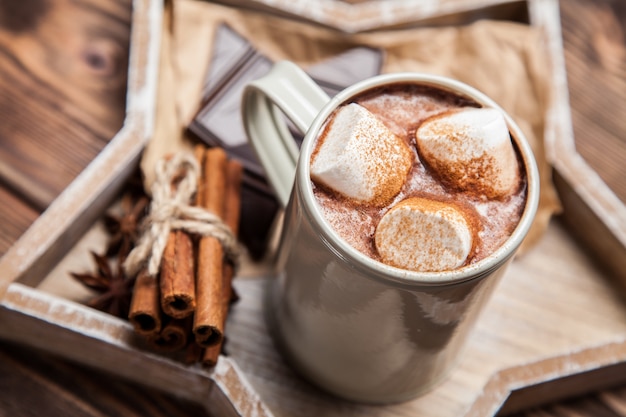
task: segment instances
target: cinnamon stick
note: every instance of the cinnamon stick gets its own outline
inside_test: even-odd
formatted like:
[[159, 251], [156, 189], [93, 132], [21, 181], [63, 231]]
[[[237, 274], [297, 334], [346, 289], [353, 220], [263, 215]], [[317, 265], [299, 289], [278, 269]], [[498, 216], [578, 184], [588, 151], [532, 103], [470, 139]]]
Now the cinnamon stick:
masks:
[[191, 318], [188, 317], [184, 319], [178, 319], [170, 318], [159, 333], [157, 333], [150, 337], [148, 339], [154, 349], [167, 352], [176, 352], [181, 350], [188, 345], [189, 339], [191, 335]]
[[[198, 247], [198, 263], [196, 284], [197, 302], [193, 330], [197, 343], [204, 347], [219, 343], [223, 337], [223, 325], [225, 321], [225, 313], [221, 305], [224, 294], [223, 264], [224, 252], [220, 242], [215, 238], [208, 235], [200, 239]], [[205, 153], [205, 158], [203, 166], [203, 185], [200, 200], [203, 206], [217, 216], [223, 219], [224, 211], [224, 201], [226, 177], [227, 156], [224, 150], [220, 148], [210, 148]]]
[[227, 188], [224, 209], [224, 221], [231, 230], [236, 237], [239, 230], [239, 225], [241, 210], [241, 187], [243, 171], [243, 166], [239, 161], [233, 160], [229, 160], [227, 166]]
[[158, 333], [161, 329], [161, 312], [159, 300], [159, 292], [157, 279], [148, 275], [147, 271], [144, 267], [138, 274], [134, 286], [129, 315], [129, 320], [138, 334], [145, 335], [150, 335]]
[[[224, 221], [236, 237], [238, 232], [241, 209], [241, 184], [243, 169], [242, 164], [234, 160], [229, 160], [227, 168], [227, 186], [224, 210]], [[229, 307], [234, 298], [234, 292], [232, 286], [232, 281], [234, 274], [234, 266], [228, 262], [224, 265], [223, 284], [224, 289], [220, 307], [224, 310], [223, 314], [224, 320], [226, 319]], [[209, 367], [215, 366], [222, 348], [224, 337], [218, 343], [205, 349], [202, 359], [202, 365]], [[225, 321], [221, 327], [225, 328]]]
[[[179, 230], [169, 232], [167, 244], [164, 250], [160, 268], [160, 274], [161, 306], [164, 313], [171, 317], [181, 319], [190, 316], [195, 311], [195, 280], [194, 267], [193, 244], [191, 236], [186, 232]], [[178, 182], [185, 174], [182, 170], [171, 186], [175, 188]]]
[[184, 364], [190, 365], [198, 363], [201, 363], [202, 356], [204, 349], [198, 344], [194, 342], [187, 344], [186, 350], [182, 359]]
[[161, 305], [164, 313], [172, 317], [181, 319], [190, 316], [195, 311], [195, 280], [193, 258], [193, 247], [191, 237], [189, 234], [181, 230], [175, 230], [170, 233], [162, 258], [160, 277]]
[[195, 200], [195, 205], [199, 207], [204, 207], [203, 198], [204, 190], [205, 186], [203, 178], [204, 163], [205, 157], [206, 147], [201, 144], [195, 144], [193, 152], [195, 158], [200, 168], [199, 173], [197, 180], [197, 186]]
[[[229, 160], [227, 168], [227, 187], [224, 211], [224, 222], [230, 229], [235, 237], [238, 235], [241, 210], [241, 186], [243, 171], [243, 167], [241, 163], [234, 160]], [[223, 307], [227, 309], [232, 301], [237, 298], [232, 287], [232, 281], [234, 274], [234, 265], [226, 262], [224, 275], [226, 292], [223, 301]]]
[[208, 368], [213, 367], [217, 364], [218, 359], [222, 349], [223, 341], [219, 343], [208, 347], [204, 351], [202, 357], [201, 363], [203, 366]]

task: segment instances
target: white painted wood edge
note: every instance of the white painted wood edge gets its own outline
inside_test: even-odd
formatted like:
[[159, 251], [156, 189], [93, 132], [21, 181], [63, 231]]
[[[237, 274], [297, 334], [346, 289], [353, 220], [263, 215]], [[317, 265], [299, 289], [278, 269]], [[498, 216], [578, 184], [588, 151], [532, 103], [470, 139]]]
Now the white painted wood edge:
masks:
[[163, 7], [163, 0], [133, 0], [126, 102], [126, 115], [123, 126], [99, 154], [51, 204], [0, 260], [0, 338], [39, 348], [78, 363], [95, 368], [203, 405], [215, 416], [268, 417], [272, 415], [234, 362], [221, 356], [214, 370], [207, 371], [199, 365], [186, 366], [159, 354], [138, 349], [137, 336], [128, 322], [77, 303], [34, 288], [105, 210], [138, 164], [142, 152], [153, 133], [156, 105], [159, 53]]
[[[128, 116], [122, 129], [98, 157], [62, 194], [0, 261], [0, 336], [47, 349], [90, 366], [98, 366], [92, 356], [102, 349], [108, 352], [112, 349], [130, 364], [162, 376], [153, 380], [154, 384], [176, 395], [181, 395], [203, 404], [212, 411], [220, 410], [219, 415], [263, 416], [272, 414], [265, 407], [234, 362], [221, 356], [212, 376], [208, 377], [194, 368], [183, 367], [159, 356], [138, 351], [124, 339], [131, 336], [129, 326], [122, 321], [69, 301], [56, 298], [13, 281], [19, 278], [28, 281], [27, 273], [35, 280], [43, 276], [37, 267], [51, 269], [50, 254], [58, 255], [71, 247], [73, 238], [82, 234], [106, 205], [103, 196], [113, 197], [116, 183], [122, 184], [128, 169], [135, 166], [141, 152], [152, 131], [156, 85], [156, 70], [142, 78], [141, 70], [132, 66], [141, 51], [133, 42], [129, 75]], [[554, 116], [562, 130], [554, 134], [551, 144], [564, 148], [554, 148], [552, 152], [572, 152], [571, 145], [556, 139], [573, 138], [568, 106], [556, 108]], [[515, 381], [508, 381], [511, 385], [501, 384], [503, 378], [508, 378], [506, 370], [496, 374], [485, 389], [485, 395], [491, 395], [490, 407], [498, 408], [515, 387]], [[160, 34], [160, 15], [134, 25], [133, 39], [139, 35], [142, 23], [151, 33]], [[154, 0], [134, 0], [135, 6], [149, 6], [149, 13], [160, 13], [162, 2]], [[146, 52], [153, 69], [158, 67], [158, 43], [152, 42]], [[194, 390], [182, 392], [171, 391], [170, 378], [180, 378], [181, 384], [195, 386]], [[72, 312], [82, 318], [78, 321], [54, 317], [61, 312]], [[57, 345], [51, 346], [45, 341], [58, 334], [59, 329], [65, 330]], [[556, 0], [530, 0], [538, 5], [554, 7]], [[123, 366], [112, 371], [133, 381], [137, 376], [125, 374]], [[588, 187], [598, 188], [597, 180], [590, 176], [590, 184], [584, 185], [582, 192]], [[76, 352], [77, 342], [87, 347], [97, 346], [91, 353], [87, 348]], [[612, 359], [594, 351], [602, 362]], [[30, 323], [33, 327], [15, 328], [22, 323]], [[141, 82], [148, 82], [141, 89], [134, 91]], [[489, 4], [501, 4], [503, 1], [488, 1]], [[561, 105], [569, 99], [561, 95]], [[562, 94], [567, 94], [567, 89], [560, 88]], [[25, 320], [12, 320], [19, 316]], [[432, 2], [424, 2], [423, 8]], [[3, 284], [6, 291], [3, 297]]]
[[133, 382], [201, 404], [213, 415], [245, 417], [272, 417], [271, 413], [234, 361], [221, 355], [214, 369], [206, 370], [199, 364], [185, 365], [160, 354], [140, 349], [141, 339], [134, 331], [128, 322], [80, 304], [35, 289], [16, 282], [10, 285], [0, 306], [0, 338], [35, 347], [98, 370], [114, 374]]
[[[623, 365], [626, 361], [626, 339], [612, 343], [578, 349], [567, 354], [546, 358], [542, 360], [501, 370], [495, 373], [484, 386], [483, 390], [463, 417], [480, 417], [497, 415], [511, 394], [517, 391], [527, 390], [542, 384], [557, 381], [561, 381], [566, 378], [583, 375], [589, 372], [603, 372], [607, 375], [612, 367]], [[599, 378], [590, 386], [590, 381], [586, 382], [585, 391], [589, 392], [598, 389], [603, 389], [611, 385], [612, 378]], [[564, 399], [556, 395], [548, 398], [535, 398], [536, 405], [542, 405], [547, 401], [556, 401]]]
[[519, 2], [514, 0], [372, 0], [355, 3], [349, 3], [333, 0], [316, 0], [314, 7], [309, 0], [218, 0], [218, 2], [228, 5], [276, 12], [301, 19], [304, 19], [348, 33], [355, 33], [377, 29], [381, 29], [406, 25], [429, 19], [468, 12], [492, 6]]
[[545, 31], [551, 60], [551, 71], [552, 99], [549, 108], [545, 132], [545, 139], [546, 149], [549, 161], [598, 218], [602, 221], [621, 243], [626, 254], [626, 207], [596, 172], [582, 157], [576, 150], [569, 100], [566, 65], [562, 40], [559, 5], [558, 0], [530, 0], [529, 5], [531, 21]]
[[134, 0], [127, 94], [127, 111], [123, 127], [95, 158], [48, 207], [5, 254], [0, 261], [0, 299], [10, 283], [18, 279], [35, 286], [89, 227], [113, 199], [135, 167], [144, 148], [152, 133], [154, 121], [162, 9], [162, 0]]

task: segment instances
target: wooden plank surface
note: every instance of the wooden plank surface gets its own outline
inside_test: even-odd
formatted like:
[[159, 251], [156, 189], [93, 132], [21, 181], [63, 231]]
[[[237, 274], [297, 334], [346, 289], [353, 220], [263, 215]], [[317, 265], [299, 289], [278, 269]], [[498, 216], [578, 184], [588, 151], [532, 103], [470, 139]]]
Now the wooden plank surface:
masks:
[[574, 134], [577, 150], [622, 201], [626, 204], [626, 168], [623, 163], [626, 159], [626, 107], [626, 3], [622, 0], [569, 0], [561, 2], [561, 11], [563, 42], [570, 97]]
[[125, 94], [128, 63], [129, 26], [131, 13], [129, 0], [85, 0], [81, 1], [59, 0], [31, 0], [19, 2], [0, 1], [0, 121], [0, 174], [2, 181], [22, 199], [39, 211], [43, 211], [50, 203], [91, 161], [121, 127], [124, 116]]
[[[560, 3], [563, 61], [556, 70], [555, 78], [560, 85], [568, 85], [568, 91], [558, 90], [555, 114], [561, 119], [571, 121], [556, 128], [556, 132], [547, 142], [548, 147], [555, 170], [554, 181], [559, 192], [564, 209], [563, 218], [573, 235], [598, 261], [617, 285], [626, 288], [626, 208], [624, 202], [625, 181], [623, 163], [625, 154], [623, 113], [626, 101], [625, 36], [626, 13], [623, 2], [607, 0], [596, 2], [579, 0]], [[552, 36], [553, 49], [561, 49], [561, 45], [556, 46]], [[567, 106], [569, 100], [571, 104], [571, 111]]]
[[0, 186], [0, 219], [2, 219], [2, 227], [0, 227], [0, 256], [8, 250], [14, 242], [16, 238], [26, 231], [27, 228], [36, 220], [40, 213], [29, 205], [11, 190], [4, 186]]
[[[88, 369], [55, 357], [51, 354], [12, 344], [0, 344], [0, 415], [13, 416], [35, 415], [48, 416], [125, 416], [129, 417], [162, 416], [180, 417], [187, 416], [206, 416], [204, 409], [200, 405], [180, 400], [173, 400], [171, 396], [155, 392], [106, 374]], [[33, 396], [36, 392], [36, 402]]]
[[[0, 121], [0, 180], [2, 184], [0, 199], [6, 207], [0, 212], [0, 242], [6, 245], [18, 238], [24, 229], [77, 174], [119, 129], [124, 113], [124, 84], [119, 73], [125, 74], [129, 30], [130, 0], [86, 0], [32, 0], [20, 2], [1, 0], [0, 6]], [[624, 170], [618, 165], [623, 159], [623, 110], [624, 50], [624, 2], [620, 0], [569, 0], [561, 2], [565, 48], [569, 77], [572, 109], [577, 145], [603, 177], [623, 199]], [[46, 415], [186, 415], [205, 416], [205, 412], [176, 399], [55, 358], [47, 354], [2, 343], [0, 347], [0, 415], [33, 415], [44, 410]], [[549, 416], [626, 416], [626, 389], [620, 387], [517, 414], [526, 417]], [[254, 364], [254, 350], [240, 349], [241, 361]], [[256, 375], [290, 371], [280, 368], [259, 368]], [[31, 400], [33, 388], [45, 401], [41, 407]], [[280, 405], [280, 395], [270, 400], [279, 411], [288, 405]], [[556, 227], [557, 240], [568, 236]], [[599, 329], [584, 327], [587, 331], [603, 331]], [[605, 150], [600, 156], [596, 152], [598, 148]], [[272, 388], [260, 386], [260, 391]]]

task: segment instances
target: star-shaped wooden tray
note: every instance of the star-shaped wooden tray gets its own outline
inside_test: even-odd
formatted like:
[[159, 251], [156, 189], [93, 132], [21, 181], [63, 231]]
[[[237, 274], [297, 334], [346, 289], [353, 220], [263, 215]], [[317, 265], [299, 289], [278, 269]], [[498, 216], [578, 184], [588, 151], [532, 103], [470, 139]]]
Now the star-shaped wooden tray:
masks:
[[[125, 125], [88, 167], [56, 199], [0, 260], [0, 337], [44, 349], [70, 359], [203, 404], [211, 412], [219, 416], [308, 415], [400, 415], [483, 416], [519, 410], [540, 403], [601, 388], [626, 380], [626, 306], [609, 277], [614, 276], [596, 266], [609, 251], [617, 276], [624, 261], [624, 208], [577, 153], [573, 141], [558, 5], [554, 0], [460, 2], [456, 1], [425, 2], [373, 1], [353, 4], [330, 0], [321, 0], [315, 13], [293, 1], [243, 1], [229, 3], [254, 7], [310, 20], [351, 32], [412, 24], [416, 21], [443, 24], [492, 13], [501, 18], [521, 12], [530, 24], [543, 28], [552, 57], [552, 99], [546, 135], [567, 222], [553, 221], [537, 247], [514, 262], [470, 339], [460, 364], [445, 382], [423, 396], [406, 403], [373, 407], [343, 402], [316, 390], [290, 371], [274, 348], [263, 322], [263, 290], [272, 279], [271, 266], [252, 263], [245, 265], [235, 284], [241, 298], [232, 311], [228, 324], [229, 357], [221, 356], [215, 368], [207, 370], [195, 365], [183, 365], [169, 358], [143, 349], [129, 323], [83, 305], [81, 292], [67, 283], [68, 271], [87, 257], [90, 243], [102, 239], [97, 220], [104, 213], [138, 164], [140, 155], [152, 132], [161, 24], [162, 2], [157, 0], [134, 0]], [[597, 250], [591, 256], [571, 239], [572, 229], [583, 230], [589, 217], [596, 230], [588, 244]], [[594, 241], [610, 246], [604, 253]]]

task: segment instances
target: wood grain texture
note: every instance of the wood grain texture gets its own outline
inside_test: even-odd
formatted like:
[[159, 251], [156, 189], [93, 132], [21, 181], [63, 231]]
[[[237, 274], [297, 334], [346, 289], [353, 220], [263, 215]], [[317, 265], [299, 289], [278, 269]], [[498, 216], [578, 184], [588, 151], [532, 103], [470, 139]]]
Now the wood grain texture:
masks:
[[[435, 406], [446, 407], [467, 392], [463, 389], [494, 357], [505, 361], [513, 354], [544, 356], [552, 350], [562, 348], [573, 342], [584, 344], [597, 337], [610, 338], [620, 334], [626, 317], [621, 300], [590, 259], [569, 240], [569, 234], [558, 225], [554, 225], [540, 252], [531, 255], [545, 260], [537, 263], [525, 257], [515, 264], [514, 280], [507, 280], [507, 292], [494, 300], [498, 314], [487, 315], [473, 341], [482, 351], [475, 365], [463, 364], [463, 371], [452, 378], [455, 396], [444, 396], [435, 401]], [[0, 350], [0, 415], [98, 416], [103, 415], [188, 415], [205, 416], [205, 412], [178, 399], [167, 396], [153, 389], [129, 384], [120, 377], [112, 377], [82, 366], [72, 364], [38, 351], [2, 344]], [[338, 415], [415, 415], [419, 405], [407, 404], [384, 408], [373, 408], [333, 401], [295, 376], [274, 350], [263, 326], [260, 314], [260, 282], [242, 281], [244, 297], [254, 296], [253, 302], [241, 303], [228, 328], [233, 330], [225, 349], [238, 361], [266, 402], [277, 415], [324, 415], [329, 410]], [[5, 91], [12, 91], [13, 85], [4, 87], [4, 75], [9, 74], [16, 85], [24, 80], [12, 61], [0, 60], [0, 120], [7, 123], [14, 132], [59, 131], [73, 138], [89, 133], [104, 139], [106, 127], [91, 119], [88, 125], [73, 124], [82, 113], [94, 112], [85, 121], [99, 112], [91, 107], [106, 101], [107, 89], [96, 82], [76, 86], [76, 90], [89, 91], [86, 96], [59, 82], [68, 79], [38, 72], [25, 86], [36, 96], [46, 84], [55, 85], [38, 103], [20, 104], [21, 95], [4, 97]], [[27, 155], [17, 143], [0, 156], [0, 177], [10, 191], [5, 201], [18, 210], [27, 207], [25, 213], [0, 212], [2, 233], [19, 235], [19, 230], [59, 192], [39, 187], [41, 183], [34, 173], [50, 177], [64, 152], [77, 163], [87, 154], [81, 145], [58, 152], [54, 149]], [[129, 2], [97, 0], [23, 1], [0, 0], [0, 54], [13, 47], [15, 39], [32, 36], [31, 31], [43, 30], [44, 22], [56, 7], [95, 11], [106, 21], [119, 13], [119, 5]], [[516, 414], [516, 417], [557, 417], [626, 416], [626, 387], [613, 389]], [[560, 3], [565, 21], [577, 42], [565, 43], [570, 75], [583, 84], [584, 76], [602, 77], [601, 73], [585, 68], [589, 61], [579, 49], [585, 47], [584, 36], [576, 33], [577, 29], [587, 28], [577, 7], [584, 6], [587, 13], [593, 10], [615, 10], [615, 3], [608, 9], [604, 7], [609, 1], [569, 0]], [[592, 91], [580, 96], [570, 90], [577, 139], [597, 136], [587, 123], [594, 123], [593, 129], [601, 129], [599, 136], [610, 137], [607, 147], [625, 131], [605, 127], [619, 125], [619, 113], [612, 113], [610, 106], [606, 117], [589, 117], [589, 111], [595, 109], [594, 100], [604, 100], [604, 95]], [[500, 336], [491, 334], [490, 328], [509, 323], [507, 331], [523, 333], [532, 323], [532, 318], [523, 316], [521, 310], [541, 313], [540, 343], [533, 339], [521, 339], [500, 350], [489, 350]], [[58, 36], [65, 31], [89, 38], [89, 31], [77, 33], [71, 27], [102, 27], [97, 21], [65, 19], [58, 15], [54, 18], [66, 28], [46, 32]], [[33, 47], [30, 51], [40, 51], [27, 56], [18, 54], [22, 68], [32, 72], [30, 64], [35, 57], [43, 58], [42, 48]], [[560, 396], [540, 390], [529, 396], [528, 404]], [[558, 303], [560, 296], [572, 284], [579, 290], [566, 304]], [[4, 101], [10, 99], [30, 117], [14, 118], [12, 106]], [[108, 104], [111, 120], [121, 120], [123, 109]], [[48, 117], [39, 120], [42, 126], [33, 126], [32, 114], [50, 111]], [[34, 158], [29, 164], [16, 164], [16, 156], [21, 153]], [[605, 89], [618, 84], [592, 83], [588, 79], [583, 87], [590, 91], [595, 84]], [[67, 181], [81, 169], [66, 171], [62, 168], [60, 177]], [[50, 141], [60, 139], [55, 135], [51, 135], [32, 146], [43, 147]], [[607, 182], [615, 170], [615, 162], [607, 163]], [[31, 400], [35, 389], [44, 401], [38, 404]], [[52, 170], [39, 170], [37, 157]], [[591, 383], [601, 387], [601, 382], [585, 373]], [[77, 108], [75, 98], [85, 101], [85, 108]], [[577, 381], [577, 388], [585, 390], [585, 379]], [[617, 31], [605, 31], [604, 36], [615, 38]], [[595, 42], [606, 49], [606, 39]], [[4, 137], [0, 135], [0, 148], [6, 145]], [[90, 145], [85, 145], [88, 152], [98, 151]], [[615, 64], [605, 64], [603, 69], [614, 68]], [[601, 172], [604, 165], [601, 159], [597, 168]], [[515, 297], [504, 297], [513, 290]], [[91, 62], [99, 67], [99, 58]], [[65, 142], [53, 146], [65, 146]]]
[[624, 81], [623, 60], [620, 56], [624, 54], [623, 2], [609, 2], [572, 1], [560, 3], [560, 28], [549, 38], [551, 49], [558, 52], [554, 58], [558, 63], [552, 69], [555, 84], [562, 86], [555, 91], [552, 120], [562, 120], [563, 124], [556, 123], [554, 133], [545, 139], [554, 169], [554, 182], [560, 196], [564, 210], [562, 217], [575, 237], [621, 287], [626, 287], [626, 209], [621, 189], [624, 182], [622, 163], [624, 152], [623, 133]]
[[611, 390], [603, 391], [598, 393], [553, 404], [541, 408], [533, 409], [523, 413], [511, 415], [513, 417], [613, 417], [622, 417], [626, 415], [626, 387], [622, 387]]
[[[0, 348], [0, 414], [8, 416], [42, 415], [51, 416], [83, 416], [87, 417], [112, 416], [140, 417], [149, 416], [159, 417], [208, 416], [205, 410], [198, 404], [176, 398], [169, 394], [154, 392], [105, 373], [82, 367], [36, 349], [5, 343], [1, 343]], [[37, 393], [35, 402], [32, 394]]]
[[28, 205], [10, 190], [0, 184], [0, 219], [2, 219], [2, 225], [0, 228], [0, 257], [9, 249], [14, 242], [17, 236], [20, 236], [36, 219], [40, 213]]
[[84, 169], [121, 127], [124, 115], [131, 4], [129, 0], [108, 1], [104, 0], [35, 0], [21, 1], [1, 0], [0, 6], [0, 121], [0, 177], [24, 200], [41, 212]]
[[561, 3], [561, 12], [563, 44], [568, 80], [574, 134], [577, 150], [621, 200], [626, 204], [626, 169], [624, 165], [626, 158], [626, 55], [626, 3], [622, 0], [603, 0], [599, 1], [577, 0], [569, 0]]

